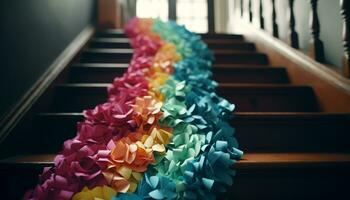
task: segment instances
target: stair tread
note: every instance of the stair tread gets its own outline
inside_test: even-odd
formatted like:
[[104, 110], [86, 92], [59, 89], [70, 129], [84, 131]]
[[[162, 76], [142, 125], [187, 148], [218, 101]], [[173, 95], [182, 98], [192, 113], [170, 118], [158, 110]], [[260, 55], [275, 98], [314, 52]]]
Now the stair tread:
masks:
[[[350, 164], [350, 153], [246, 153], [241, 160], [240, 160], [233, 166], [237, 169], [242, 169], [256, 167], [296, 167], [312, 165], [317, 165], [330, 164], [334, 165], [339, 164]], [[55, 154], [40, 154], [36, 155], [31, 155], [17, 156], [4, 159], [0, 161], [0, 165], [35, 165], [48, 166], [53, 165]]]
[[[232, 90], [261, 90], [273, 92], [275, 91], [286, 92], [295, 90], [299, 90], [312, 89], [312, 87], [308, 86], [299, 85], [285, 84], [271, 84], [265, 83], [261, 84], [251, 83], [220, 83], [217, 90], [221, 91], [228, 92]], [[58, 84], [57, 86], [61, 88], [94, 88], [98, 89], [99, 88], [104, 90], [107, 87], [111, 85], [111, 83], [64, 83], [62, 84]]]
[[[241, 119], [294, 119], [316, 119], [314, 120], [323, 119], [335, 119], [344, 118], [348, 120], [350, 120], [350, 113], [342, 113], [322, 112], [234, 112], [234, 119], [232, 120]], [[43, 113], [38, 113], [38, 115], [45, 116], [82, 116], [82, 112], [41, 112]]]
[[[212, 69], [213, 75], [213, 79], [220, 83], [260, 83], [258, 84], [267, 83], [277, 83], [284, 84], [289, 83], [289, 80], [286, 69], [281, 67], [269, 67], [271, 68], [264, 67], [246, 67], [242, 66], [232, 67], [223, 67], [219, 66]], [[95, 82], [102, 83], [108, 83], [113, 82], [114, 78], [122, 76], [127, 70], [128, 66], [126, 63], [125, 65], [119, 64], [120, 65], [107, 64], [105, 65], [97, 63], [95, 66], [92, 62], [85, 65], [83, 64], [72, 64], [70, 72], [70, 83], [91, 83]]]
[[[299, 86], [288, 84], [277, 84], [255, 83], [220, 83], [216, 90], [219, 96], [221, 96], [237, 105], [237, 111], [254, 112], [264, 111], [269, 112], [310, 112], [319, 111], [319, 109], [312, 87], [306, 86]], [[106, 88], [111, 84], [107, 83], [67, 83], [56, 85], [55, 100], [51, 107], [51, 111], [80, 111], [84, 109], [89, 108], [106, 101], [107, 97]], [[303, 95], [303, 99], [299, 97]]]
[[[203, 41], [205, 41], [210, 49], [236, 49], [242, 51], [254, 51], [255, 49], [255, 45], [254, 43], [241, 40], [213, 39], [206, 39]], [[93, 48], [118, 48], [129, 47], [130, 49], [130, 42], [128, 38], [119, 38], [99, 37], [95, 37], [90, 40], [90, 44], [89, 46]]]
[[[303, 88], [313, 88], [309, 86], [300, 85], [284, 84], [265, 84], [245, 83], [221, 83], [220, 82], [219, 87], [224, 88], [263, 88], [263, 89], [267, 88], [282, 89], [286, 89], [290, 88], [294, 89]], [[63, 87], [106, 87], [110, 85], [112, 85], [108, 83], [61, 83], [63, 84], [59, 84], [56, 86]]]
[[101, 42], [116, 43], [129, 43], [129, 39], [127, 38], [116, 38], [100, 37], [95, 37], [93, 38], [89, 41], [96, 42]]
[[[260, 71], [270, 71], [281, 70], [285, 70], [285, 68], [283, 67], [264, 67], [257, 65], [256, 66], [252, 65], [246, 65], [242, 64], [244, 65], [232, 65], [232, 67], [229, 65], [218, 65], [212, 68], [215, 74], [215, 70], [230, 70], [235, 71], [239, 70]], [[123, 68], [127, 69], [128, 68], [128, 64], [118, 63], [75, 63], [71, 65], [71, 67], [80, 68]]]
[[[234, 117], [230, 120], [230, 124], [236, 129], [235, 134], [239, 142], [241, 148], [246, 152], [350, 152], [350, 137], [348, 133], [350, 130], [350, 113], [333, 113], [311, 112], [298, 113], [294, 112], [285, 113], [279, 112], [234, 112]], [[47, 112], [38, 114], [35, 121], [38, 127], [34, 128], [34, 132], [40, 137], [50, 130], [54, 129], [57, 142], [55, 144], [50, 143], [51, 152], [55, 152], [59, 150], [63, 141], [74, 136], [76, 129], [76, 123], [84, 120], [83, 114], [79, 112]], [[45, 124], [43, 128], [42, 121]], [[332, 137], [329, 136], [332, 131]]]
[[123, 53], [127, 53], [129, 54], [133, 53], [133, 49], [127, 48], [117, 48], [119, 49], [115, 48], [86, 48], [88, 49], [83, 50], [83, 52], [94, 53], [107, 53], [112, 54]]
[[[258, 65], [240, 64], [213, 64], [213, 70], [217, 69], [215, 68], [222, 69], [226, 69], [237, 68], [244, 69], [248, 68], [259, 69], [272, 69], [276, 68], [281, 69], [286, 69], [283, 67], [276, 66], [262, 65]], [[72, 67], [90, 67], [113, 68], [118, 67], [123, 68], [127, 68], [129, 65], [129, 63], [74, 63], [73, 62]]]
[[[86, 48], [88, 49], [84, 49], [83, 52], [94, 53], [112, 54], [125, 53], [133, 53], [133, 49], [129, 48]], [[263, 53], [252, 51], [243, 51], [239, 50], [221, 49], [216, 49], [212, 51], [214, 51], [214, 54], [219, 55], [266, 55]]]

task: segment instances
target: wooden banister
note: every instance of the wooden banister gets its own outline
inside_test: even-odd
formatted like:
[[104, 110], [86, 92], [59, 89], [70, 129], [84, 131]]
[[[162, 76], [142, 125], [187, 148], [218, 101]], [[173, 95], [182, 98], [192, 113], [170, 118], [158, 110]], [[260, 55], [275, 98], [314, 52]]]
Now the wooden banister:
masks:
[[349, 63], [350, 51], [350, 44], [349, 37], [350, 29], [349, 31], [350, 25], [350, 20], [349, 5], [349, 1], [347, 0], [340, 0], [341, 9], [341, 13], [343, 20], [343, 45], [344, 49], [343, 62], [343, 67], [342, 65], [344, 76], [350, 78], [350, 67]]
[[294, 48], [298, 49], [299, 48], [298, 35], [295, 29], [295, 24], [294, 7], [294, 0], [289, 0], [289, 5], [290, 9], [289, 12], [289, 29], [290, 27], [289, 35], [290, 45]]
[[325, 59], [324, 56], [324, 50], [323, 43], [320, 39], [320, 27], [317, 9], [318, 0], [310, 0], [311, 7], [310, 18], [310, 23], [311, 35], [312, 37], [310, 41], [310, 56], [316, 60], [317, 61], [323, 63]]

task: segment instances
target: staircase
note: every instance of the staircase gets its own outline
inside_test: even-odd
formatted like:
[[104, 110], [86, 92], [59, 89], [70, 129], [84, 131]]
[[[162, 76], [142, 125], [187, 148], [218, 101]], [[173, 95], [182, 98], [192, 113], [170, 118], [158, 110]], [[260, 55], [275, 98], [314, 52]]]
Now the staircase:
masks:
[[[330, 113], [322, 112], [312, 88], [308, 86], [291, 84], [286, 69], [282, 66], [278, 67], [269, 65], [269, 60], [265, 54], [256, 51], [254, 44], [244, 40], [243, 35], [209, 34], [203, 34], [203, 39], [215, 53], [216, 60], [213, 69], [214, 78], [219, 84], [218, 93], [236, 105], [235, 116], [231, 123], [235, 128], [240, 147], [245, 153], [244, 158], [234, 165], [237, 173], [233, 187], [221, 199], [333, 199], [347, 194], [348, 182], [350, 175], [350, 113]], [[106, 101], [107, 97], [106, 87], [112, 82], [114, 77], [123, 74], [132, 55], [132, 50], [125, 35], [122, 32], [115, 30], [97, 32], [86, 48], [82, 51], [78, 61], [72, 64], [67, 71], [68, 77], [66, 81], [55, 85], [53, 97], [54, 101], [45, 112], [37, 113], [33, 125], [33, 129], [27, 131], [31, 138], [36, 138], [31, 143], [27, 155], [20, 155], [2, 160], [0, 164], [1, 185], [11, 197], [20, 198], [24, 190], [34, 186], [38, 175], [44, 166], [51, 166], [55, 155], [61, 148], [62, 142], [76, 135], [76, 122], [83, 119], [81, 111]]]

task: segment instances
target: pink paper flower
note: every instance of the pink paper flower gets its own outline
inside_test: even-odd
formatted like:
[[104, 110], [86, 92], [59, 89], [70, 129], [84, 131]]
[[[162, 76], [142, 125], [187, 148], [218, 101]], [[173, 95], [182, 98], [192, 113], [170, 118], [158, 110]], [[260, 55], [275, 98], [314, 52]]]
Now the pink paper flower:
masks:
[[70, 200], [74, 193], [75, 193], [81, 190], [80, 186], [79, 186], [78, 182], [74, 181], [70, 181], [70, 180], [63, 176], [57, 175], [55, 175], [54, 170], [54, 168], [52, 168], [46, 167], [48, 168], [44, 168], [42, 175], [40, 176], [39, 183], [35, 188], [34, 190], [28, 191], [26, 193], [23, 198], [23, 199], [30, 200], [48, 200], [46, 199], [55, 200]]
[[76, 139], [80, 141], [102, 144], [107, 144], [113, 137], [115, 129], [112, 127], [102, 124], [94, 124], [83, 122], [78, 122], [78, 133]]
[[125, 134], [132, 130], [137, 126], [133, 118], [133, 110], [131, 106], [125, 103], [121, 102], [109, 102], [96, 106], [93, 110], [84, 110], [84, 115], [86, 119], [85, 122], [92, 124], [102, 124], [108, 126], [113, 127], [114, 129], [113, 133], [117, 135], [121, 134]]
[[136, 73], [126, 73], [123, 77], [119, 78], [116, 78], [113, 83], [108, 89], [109, 101], [112, 102], [117, 102], [122, 103], [129, 104], [133, 103], [136, 97], [146, 95], [148, 90], [148, 83], [146, 79], [141, 75]]

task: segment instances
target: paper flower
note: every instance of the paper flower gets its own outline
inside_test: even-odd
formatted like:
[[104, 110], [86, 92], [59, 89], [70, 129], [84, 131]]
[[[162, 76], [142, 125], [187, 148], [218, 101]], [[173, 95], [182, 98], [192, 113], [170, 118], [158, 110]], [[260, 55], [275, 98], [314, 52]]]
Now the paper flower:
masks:
[[173, 199], [177, 199], [178, 195], [176, 192], [176, 184], [168, 178], [164, 176], [158, 175], [152, 176], [148, 174], [145, 174], [141, 182], [140, 183], [136, 193], [141, 199], [169, 199], [169, 200]]
[[111, 86], [108, 87], [108, 92], [109, 100], [110, 102], [127, 103], [133, 103], [136, 97], [143, 96], [147, 94], [148, 87], [148, 83], [146, 79], [141, 75], [137, 73], [126, 73], [120, 79], [119, 77], [115, 79]]
[[48, 199], [57, 200], [70, 200], [74, 193], [78, 192], [80, 187], [78, 183], [73, 181], [69, 181], [68, 179], [64, 177], [59, 175], [55, 175], [54, 170], [55, 169], [46, 167], [43, 171], [42, 175], [40, 176], [39, 183], [34, 190], [27, 191], [23, 198], [23, 199], [32, 200], [44, 200]]
[[85, 120], [78, 123], [77, 136], [65, 142], [62, 151], [56, 156], [53, 168], [46, 168], [40, 178], [39, 186], [25, 194], [25, 199], [84, 199], [130, 199], [134, 200], [145, 199], [215, 199], [218, 194], [226, 190], [227, 186], [232, 184], [234, 172], [231, 167], [244, 154], [238, 149], [238, 144], [234, 136], [234, 129], [228, 123], [235, 106], [215, 93], [217, 83], [213, 81], [211, 69], [214, 59], [213, 54], [199, 36], [172, 22], [163, 23], [159, 20], [133, 18], [125, 27], [125, 31], [128, 35], [134, 52], [127, 71], [122, 77], [115, 78], [113, 82], [108, 88], [108, 101], [84, 112]]
[[144, 126], [151, 126], [155, 124], [162, 115], [161, 108], [163, 104], [163, 103], [156, 100], [150, 96], [146, 96], [142, 97], [137, 97], [134, 105], [132, 105], [133, 110], [136, 115], [136, 119], [139, 126], [141, 125]]
[[113, 137], [115, 129], [112, 127], [102, 124], [92, 124], [84, 122], [78, 122], [78, 131], [76, 139], [80, 141], [103, 144], [107, 144]]
[[82, 191], [78, 193], [73, 196], [72, 200], [109, 200], [114, 196], [116, 195], [116, 191], [111, 188], [107, 186], [104, 186], [100, 187], [96, 187], [92, 189], [91, 190], [86, 187], [84, 187]]
[[131, 106], [122, 102], [109, 102], [96, 106], [93, 110], [84, 110], [84, 115], [87, 123], [96, 124], [102, 124], [108, 126], [114, 127], [114, 134], [120, 134], [124, 135], [135, 128], [136, 128], [136, 123], [133, 118], [133, 110]]

